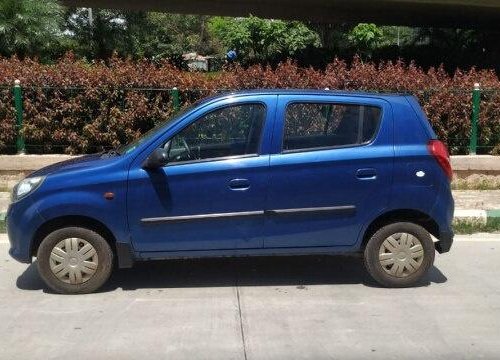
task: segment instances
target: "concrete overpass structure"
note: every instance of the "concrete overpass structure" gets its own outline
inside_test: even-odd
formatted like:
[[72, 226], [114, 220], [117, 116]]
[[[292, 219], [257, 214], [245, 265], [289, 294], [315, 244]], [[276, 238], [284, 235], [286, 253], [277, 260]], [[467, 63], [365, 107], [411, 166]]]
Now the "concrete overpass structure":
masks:
[[160, 11], [175, 13], [238, 16], [246, 16], [250, 14], [267, 18], [294, 19], [328, 23], [351, 22], [372, 22], [380, 24], [469, 28], [483, 28], [500, 29], [500, 0], [143, 0], [139, 1], [131, 0], [60, 0], [63, 4], [68, 6]]

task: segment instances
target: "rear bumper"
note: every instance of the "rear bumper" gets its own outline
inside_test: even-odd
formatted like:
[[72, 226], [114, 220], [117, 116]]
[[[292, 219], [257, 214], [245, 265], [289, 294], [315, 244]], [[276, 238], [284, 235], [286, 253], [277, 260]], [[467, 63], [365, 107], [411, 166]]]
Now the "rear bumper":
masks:
[[431, 217], [438, 225], [439, 233], [434, 235], [438, 235], [438, 242], [436, 242], [435, 247], [440, 254], [449, 252], [453, 243], [454, 234], [452, 225], [454, 216], [454, 201], [450, 187], [448, 184], [443, 182], [437, 197], [435, 204], [431, 213]]
[[444, 232], [440, 232], [440, 234], [439, 241], [435, 243], [435, 247], [438, 252], [438, 253], [442, 254], [443, 253], [449, 252], [453, 243], [453, 240], [454, 234], [452, 230]]

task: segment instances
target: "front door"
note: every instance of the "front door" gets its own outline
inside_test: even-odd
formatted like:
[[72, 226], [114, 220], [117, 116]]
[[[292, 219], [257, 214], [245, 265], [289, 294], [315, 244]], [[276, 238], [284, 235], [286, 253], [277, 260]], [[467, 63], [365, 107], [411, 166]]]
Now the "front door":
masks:
[[355, 243], [363, 225], [372, 217], [386, 207], [390, 198], [394, 150], [392, 143], [392, 112], [389, 104], [384, 101], [371, 98], [336, 96], [279, 96], [271, 159], [269, 194], [266, 206], [267, 219], [265, 233], [265, 248], [292, 247], [350, 246]]
[[144, 252], [159, 251], [179, 251], [263, 248], [262, 232], [264, 221], [264, 204], [268, 181], [269, 155], [268, 150], [272, 124], [277, 96], [236, 99], [222, 100], [199, 115], [185, 121], [187, 125], [171, 136], [167, 136], [161, 146], [168, 150], [169, 161], [167, 166], [154, 170], [145, 170], [134, 164], [130, 170], [128, 203], [129, 225], [135, 250]]

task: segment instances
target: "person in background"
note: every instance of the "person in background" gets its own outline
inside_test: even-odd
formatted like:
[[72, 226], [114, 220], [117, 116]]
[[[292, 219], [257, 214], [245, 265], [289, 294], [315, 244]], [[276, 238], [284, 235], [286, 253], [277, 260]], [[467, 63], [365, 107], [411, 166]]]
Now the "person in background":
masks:
[[232, 49], [233, 50], [229, 50], [226, 55], [226, 59], [228, 63], [232, 63], [236, 61], [237, 57], [237, 53], [236, 50]]

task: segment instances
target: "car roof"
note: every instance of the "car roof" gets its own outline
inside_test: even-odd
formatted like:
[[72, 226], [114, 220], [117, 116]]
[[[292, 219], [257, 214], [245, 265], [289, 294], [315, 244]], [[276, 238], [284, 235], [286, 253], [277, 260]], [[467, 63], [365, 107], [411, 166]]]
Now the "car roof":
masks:
[[230, 96], [280, 95], [286, 95], [325, 96], [330, 95], [352, 97], [370, 97], [387, 99], [397, 97], [402, 97], [412, 95], [408, 93], [375, 92], [361, 91], [331, 90], [299, 89], [253, 89], [251, 90], [238, 90], [234, 91], [232, 90], [222, 91], [215, 95], [213, 95], [201, 100], [198, 104], [207, 102]]
[[273, 94], [280, 95], [330, 95], [353, 96], [371, 96], [382, 97], [386, 96], [390, 97], [395, 96], [405, 96], [409, 94], [405, 93], [380, 92], [358, 91], [336, 90], [323, 89], [323, 90], [310, 89], [255, 89], [251, 90], [241, 90], [229, 92], [232, 94], [241, 95]]
[[382, 99], [386, 99], [386, 100], [408, 96], [412, 96], [412, 94], [406, 93], [374, 92], [335, 90], [295, 89], [252, 89], [250, 90], [221, 90], [216, 94], [202, 98], [191, 104], [192, 107], [196, 107], [217, 101], [217, 100], [227, 98], [233, 96], [239, 97], [261, 95], [293, 95], [316, 96], [325, 96], [330, 95], [350, 97], [368, 97]]

